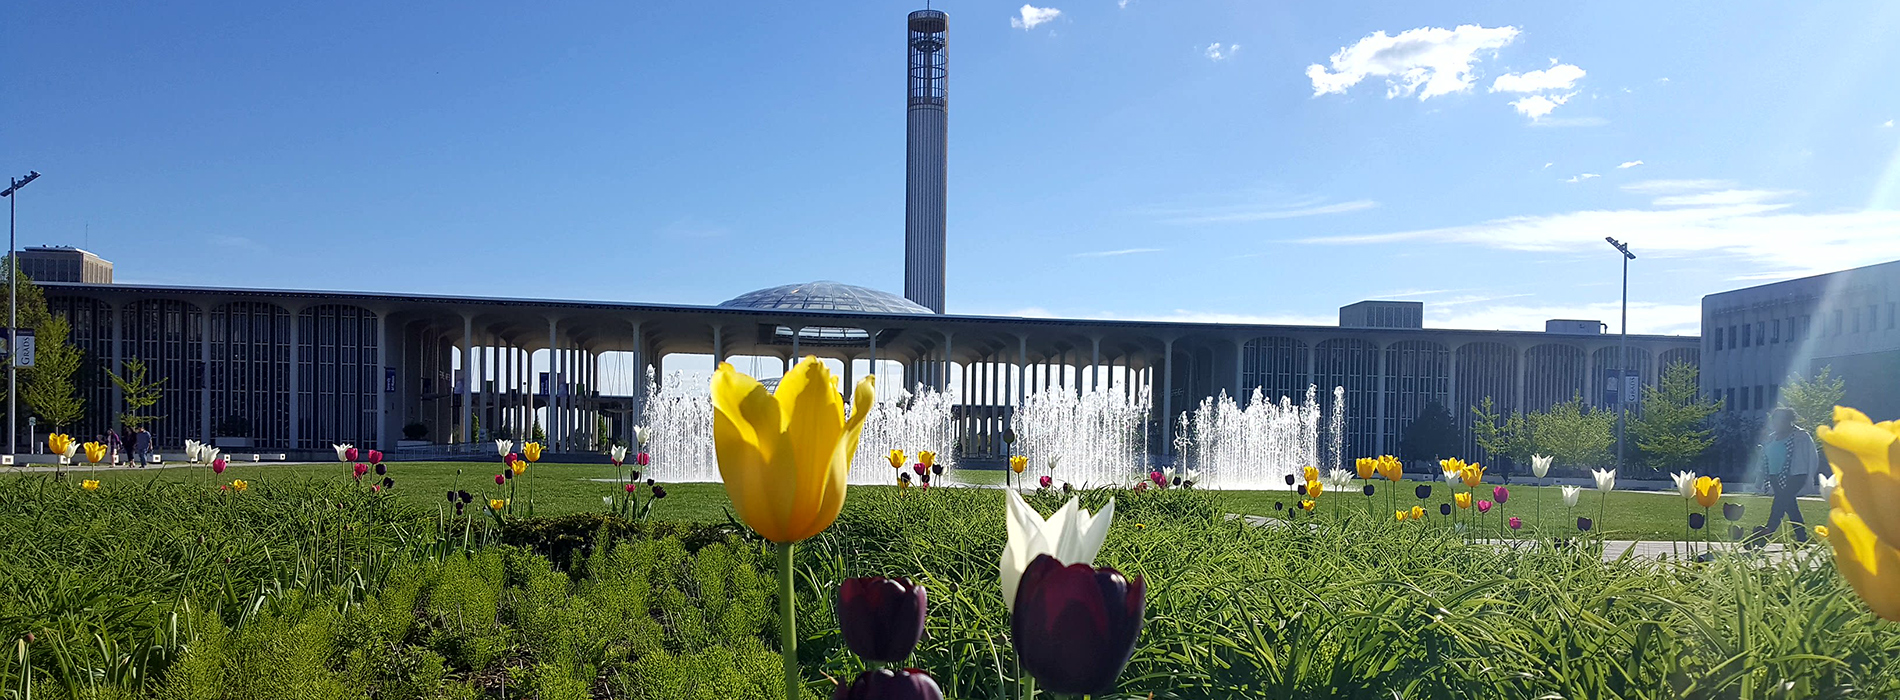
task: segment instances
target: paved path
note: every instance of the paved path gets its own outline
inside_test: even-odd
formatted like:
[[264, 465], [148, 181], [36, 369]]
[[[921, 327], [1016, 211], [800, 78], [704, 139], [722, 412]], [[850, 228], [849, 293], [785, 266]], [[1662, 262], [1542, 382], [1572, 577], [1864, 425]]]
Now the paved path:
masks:
[[[1799, 546], [1792, 548], [1780, 543], [1769, 544], [1758, 550], [1749, 550], [1738, 542], [1715, 542], [1604, 540], [1602, 558], [1606, 562], [1618, 560], [1627, 555], [1634, 559], [1648, 559], [1659, 560], [1684, 558], [1696, 554], [1712, 553], [1725, 555], [1746, 553], [1760, 555], [1766, 560], [1781, 562], [1799, 552]], [[1265, 527], [1287, 527], [1290, 523], [1283, 519], [1264, 516], [1229, 514], [1229, 518], [1237, 518], [1254, 525]], [[1488, 540], [1477, 541], [1497, 547], [1526, 547], [1535, 544], [1537, 540]], [[1315, 523], [1308, 527], [1318, 527]]]

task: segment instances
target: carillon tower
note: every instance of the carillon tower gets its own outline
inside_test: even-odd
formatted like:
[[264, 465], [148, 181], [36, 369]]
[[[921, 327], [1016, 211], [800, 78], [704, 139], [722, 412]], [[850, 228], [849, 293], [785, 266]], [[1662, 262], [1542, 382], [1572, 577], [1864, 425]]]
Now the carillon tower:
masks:
[[908, 90], [905, 246], [905, 297], [939, 314], [945, 310], [946, 238], [947, 42], [947, 13], [928, 9], [911, 12], [908, 17]]

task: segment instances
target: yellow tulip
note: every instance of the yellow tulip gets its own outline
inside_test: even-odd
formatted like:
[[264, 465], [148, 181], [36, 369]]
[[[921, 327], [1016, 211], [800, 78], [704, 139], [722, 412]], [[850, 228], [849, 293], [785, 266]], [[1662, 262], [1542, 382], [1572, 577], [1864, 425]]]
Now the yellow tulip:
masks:
[[1395, 482], [1402, 480], [1403, 476], [1403, 462], [1393, 455], [1385, 455], [1378, 458], [1380, 474], [1389, 480]]
[[489, 509], [493, 511], [500, 511], [508, 505], [508, 500], [504, 499], [490, 499], [488, 502]]
[[241, 479], [236, 479], [231, 484], [232, 489], [241, 492], [245, 491], [248, 487], [248, 482]]
[[1816, 525], [1813, 529], [1814, 534], [1818, 537], [1825, 540], [1825, 539], [1829, 538], [1830, 529], [1825, 525]]
[[1483, 478], [1486, 470], [1478, 463], [1470, 463], [1462, 468], [1460, 472], [1460, 476], [1466, 486], [1474, 488], [1483, 482]]
[[1313, 511], [1316, 505], [1315, 501], [1309, 499], [1301, 501], [1300, 508], [1309, 512]]
[[1857, 514], [1841, 489], [1836, 489], [1830, 497], [1831, 503], [1829, 541], [1834, 551], [1837, 568], [1857, 593], [1877, 615], [1891, 621], [1900, 621], [1900, 551], [1881, 542], [1865, 521]]
[[1863, 413], [1855, 409], [1837, 406], [1834, 411], [1834, 426], [1821, 426], [1816, 432], [1839, 483], [1836, 492], [1844, 492], [1848, 501], [1856, 506], [1868, 528], [1889, 547], [1900, 547], [1900, 485], [1900, 422], [1892, 421], [1874, 423]]
[[1394, 512], [1396, 521], [1403, 522], [1408, 518], [1409, 514], [1406, 510], [1401, 509]]
[[[935, 452], [924, 450], [920, 450], [918, 454], [919, 462], [923, 464], [927, 469], [934, 466]], [[842, 407], [839, 408], [841, 413]], [[860, 387], [863, 387], [861, 382]], [[855, 451], [855, 446], [852, 450]]]
[[1357, 459], [1355, 465], [1358, 477], [1363, 480], [1370, 479], [1375, 472], [1379, 464], [1379, 460], [1368, 457], [1362, 457]]
[[1461, 473], [1467, 465], [1465, 462], [1457, 458], [1440, 459], [1441, 472]]
[[1010, 469], [1015, 473], [1020, 474], [1025, 471], [1027, 463], [1027, 457], [1019, 455], [1010, 457]]
[[1323, 487], [1322, 482], [1315, 480], [1308, 480], [1305, 485], [1307, 495], [1316, 498], [1320, 496], [1323, 491]]
[[66, 455], [73, 443], [72, 437], [62, 433], [52, 433], [47, 436], [47, 448], [50, 453], [60, 455]]
[[[846, 492], [846, 476], [857, 449], [863, 421], [875, 402], [873, 375], [865, 377], [855, 388], [853, 416], [846, 417], [843, 402], [829, 370], [814, 357], [807, 357], [780, 379], [775, 394], [726, 363], [721, 363], [712, 380], [715, 451], [722, 479], [739, 518], [768, 540], [782, 544], [804, 540], [828, 528], [839, 514]], [[930, 465], [935, 455], [927, 451], [918, 453], [920, 461]]]
[[506, 467], [517, 476], [521, 475], [525, 472], [527, 463], [526, 461], [518, 459]]
[[1723, 490], [1721, 479], [1704, 476], [1697, 478], [1693, 485], [1696, 502], [1704, 508], [1714, 507], [1722, 498]]
[[100, 486], [100, 481], [88, 479], [81, 482], [81, 488], [86, 491], [96, 491]]
[[1410, 517], [1415, 520], [1424, 518], [1426, 514], [1425, 508], [1416, 505], [1412, 507]]
[[889, 464], [895, 469], [901, 469], [905, 466], [906, 456], [904, 451], [897, 449], [891, 449], [887, 458]]
[[[529, 462], [537, 462], [542, 455], [543, 447], [539, 442], [527, 442], [522, 447], [522, 457]], [[518, 468], [516, 473], [519, 474], [521, 470], [526, 468]]]
[[96, 464], [104, 460], [107, 454], [107, 446], [97, 442], [87, 442], [82, 446], [88, 462]]
[[1472, 497], [1470, 492], [1455, 493], [1454, 499], [1458, 507], [1462, 509], [1467, 509], [1471, 507], [1472, 503]]
[[1303, 476], [1305, 481], [1310, 483], [1318, 480], [1319, 476], [1319, 470], [1314, 466], [1308, 466], [1303, 467]]

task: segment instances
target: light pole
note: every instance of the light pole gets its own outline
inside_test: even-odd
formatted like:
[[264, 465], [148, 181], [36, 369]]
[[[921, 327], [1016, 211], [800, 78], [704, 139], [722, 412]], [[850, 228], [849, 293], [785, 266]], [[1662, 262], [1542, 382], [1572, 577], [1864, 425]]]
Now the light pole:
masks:
[[1626, 353], [1627, 339], [1628, 262], [1636, 257], [1631, 253], [1627, 244], [1607, 236], [1605, 240], [1622, 254], [1622, 284], [1621, 325], [1617, 359], [1618, 371], [1618, 393], [1617, 454], [1616, 469], [1619, 474], [1623, 464], [1627, 409], [1630, 398], [1628, 388]]
[[8, 366], [8, 455], [17, 452], [17, 369], [13, 355], [13, 343], [18, 324], [17, 301], [17, 281], [18, 277], [15, 235], [15, 213], [17, 202], [16, 191], [38, 178], [40, 174], [36, 171], [30, 171], [24, 178], [10, 178], [10, 185], [0, 195], [9, 199], [9, 251], [6, 259], [7, 265], [9, 292], [9, 320], [8, 324], [9, 342], [7, 362]]

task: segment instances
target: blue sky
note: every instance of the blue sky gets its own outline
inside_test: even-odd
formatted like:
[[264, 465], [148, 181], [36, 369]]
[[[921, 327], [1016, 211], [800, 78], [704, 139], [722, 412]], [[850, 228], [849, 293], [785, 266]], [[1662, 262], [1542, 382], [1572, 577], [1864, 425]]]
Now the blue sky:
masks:
[[[1086, 317], [1333, 322], [1337, 306], [1368, 297], [1425, 300], [1428, 326], [1538, 329], [1545, 317], [1615, 318], [1617, 259], [1600, 238], [1612, 234], [1634, 245], [1632, 331], [1694, 332], [1702, 293], [1900, 257], [1899, 4], [1888, 2], [1437, 2], [1341, 3], [1048, 0], [1049, 4], [940, 2], [951, 15], [949, 311]], [[754, 288], [824, 278], [902, 291], [903, 17], [909, 6], [889, 3], [460, 3], [192, 4], [15, 3], [0, 24], [0, 53], [9, 69], [0, 117], [0, 159], [10, 174], [45, 173], [20, 200], [21, 243], [85, 245], [116, 262], [120, 281], [714, 303]]]

